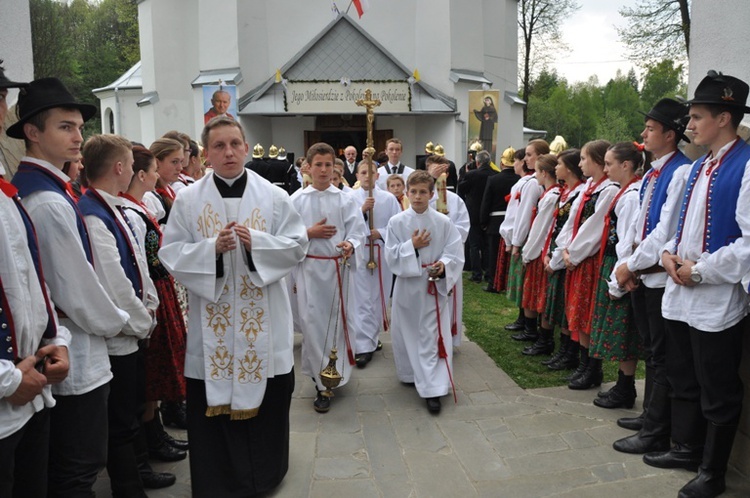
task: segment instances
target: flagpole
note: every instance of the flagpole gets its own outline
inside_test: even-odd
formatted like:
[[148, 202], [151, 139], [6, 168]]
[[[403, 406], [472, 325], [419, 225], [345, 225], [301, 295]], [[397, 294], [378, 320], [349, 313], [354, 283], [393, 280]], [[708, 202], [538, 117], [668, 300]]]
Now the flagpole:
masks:
[[350, 0], [350, 2], [345, 12], [346, 15], [348, 15], [348, 13], [353, 3], [353, 0]]

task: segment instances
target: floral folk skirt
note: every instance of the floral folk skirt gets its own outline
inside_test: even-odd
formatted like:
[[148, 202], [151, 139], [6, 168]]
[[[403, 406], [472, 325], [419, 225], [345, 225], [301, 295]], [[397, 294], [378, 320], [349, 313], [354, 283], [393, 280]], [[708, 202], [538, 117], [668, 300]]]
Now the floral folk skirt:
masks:
[[568, 328], [565, 312], [565, 287], [566, 277], [568, 273], [567, 270], [559, 270], [549, 275], [546, 295], [546, 299], [544, 313], [547, 319], [553, 327], [558, 326], [561, 328]]
[[575, 268], [569, 272], [565, 287], [566, 309], [566, 315], [572, 339], [577, 342], [579, 341], [579, 333], [590, 334], [591, 330], [593, 298], [599, 273], [598, 254], [584, 260]]
[[545, 271], [543, 258], [540, 257], [526, 264], [522, 302], [522, 307], [526, 310], [532, 310], [540, 313], [544, 312], [545, 308], [548, 280], [548, 275]]
[[522, 305], [524, 278], [524, 266], [522, 262], [521, 253], [515, 256], [511, 255], [508, 273], [507, 290], [507, 299], [520, 308]]

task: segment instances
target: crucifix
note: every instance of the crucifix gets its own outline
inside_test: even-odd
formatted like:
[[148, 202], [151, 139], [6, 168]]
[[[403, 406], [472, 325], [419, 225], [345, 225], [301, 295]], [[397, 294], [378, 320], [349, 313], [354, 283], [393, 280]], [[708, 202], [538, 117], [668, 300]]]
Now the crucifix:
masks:
[[[356, 105], [366, 109], [367, 129], [367, 146], [363, 153], [363, 159], [367, 162], [369, 183], [368, 192], [368, 198], [373, 198], [373, 168], [372, 157], [375, 153], [373, 137], [374, 108], [381, 105], [381, 100], [372, 98], [372, 92], [369, 88], [365, 90], [365, 98], [356, 100]], [[369, 260], [366, 266], [372, 274], [377, 267], [377, 263], [374, 256], [374, 241], [371, 240], [369, 244]], [[371, 231], [374, 227], [373, 208], [368, 209], [368, 219], [369, 227]]]

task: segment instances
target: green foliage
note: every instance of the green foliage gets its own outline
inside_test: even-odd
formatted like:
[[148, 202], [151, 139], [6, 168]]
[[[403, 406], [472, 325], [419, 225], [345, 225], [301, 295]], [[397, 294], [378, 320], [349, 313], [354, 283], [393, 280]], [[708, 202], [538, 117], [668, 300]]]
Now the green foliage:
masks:
[[631, 69], [625, 76], [620, 72], [603, 86], [599, 84], [597, 77], [593, 76], [585, 83], [570, 84], [553, 71], [542, 70], [533, 84], [533, 93], [527, 104], [527, 127], [546, 131], [548, 137], [563, 136], [571, 147], [579, 147], [591, 140], [602, 138], [612, 141], [628, 141], [637, 140], [643, 128], [643, 115], [637, 111], [647, 111], [662, 97], [684, 96], [687, 90], [683, 80], [684, 67], [671, 60], [663, 60], [648, 66], [643, 77], [641, 91], [635, 71]]
[[[93, 95], [92, 90], [110, 84], [140, 59], [136, 0], [74, 0], [67, 4], [52, 0], [30, 0], [30, 8], [35, 78], [54, 77], [60, 78], [80, 101], [98, 105], [98, 99]], [[86, 135], [99, 132], [101, 128], [98, 114], [86, 124]]]

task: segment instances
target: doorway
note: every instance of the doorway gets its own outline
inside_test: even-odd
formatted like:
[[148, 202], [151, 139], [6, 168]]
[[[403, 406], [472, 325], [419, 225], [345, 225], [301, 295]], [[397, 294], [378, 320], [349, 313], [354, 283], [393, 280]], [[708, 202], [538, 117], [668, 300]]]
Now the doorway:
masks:
[[[321, 115], [316, 117], [315, 131], [305, 131], [305, 150], [315, 143], [322, 142], [331, 145], [339, 158], [344, 159], [344, 149], [352, 144], [358, 151], [357, 161], [362, 160], [362, 151], [366, 146], [367, 133], [366, 128], [366, 115]], [[373, 134], [374, 147], [377, 153], [385, 149], [385, 143], [388, 139], [393, 137], [393, 130], [380, 130], [374, 129]], [[373, 126], [377, 129], [377, 118]]]

